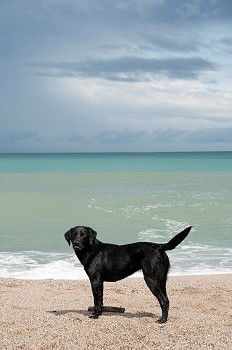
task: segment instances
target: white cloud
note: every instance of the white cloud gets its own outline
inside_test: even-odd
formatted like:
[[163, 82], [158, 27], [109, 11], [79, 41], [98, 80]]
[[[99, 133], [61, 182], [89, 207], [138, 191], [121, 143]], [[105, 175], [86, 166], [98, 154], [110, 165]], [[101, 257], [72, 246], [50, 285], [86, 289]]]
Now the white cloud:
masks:
[[166, 79], [162, 80], [154, 80], [150, 82], [132, 83], [112, 82], [101, 79], [90, 79], [86, 78], [76, 79], [72, 78], [47, 80], [48, 85], [48, 92], [59, 97], [59, 103], [63, 102], [72, 106], [77, 112], [77, 120], [80, 124], [78, 109], [85, 110], [84, 117], [81, 121], [81, 126], [83, 132], [89, 128], [89, 119], [95, 126], [92, 132], [99, 129], [99, 125], [105, 129], [110, 130], [114, 124], [117, 128], [132, 128], [136, 130], [144, 130], [148, 131], [152, 129], [165, 128], [170, 128], [189, 129], [215, 127], [223, 125], [228, 126], [232, 126], [232, 112], [231, 88], [229, 85], [225, 86], [218, 85], [214, 90], [206, 83], [199, 81], [188, 81], [178, 80], [174, 81]]

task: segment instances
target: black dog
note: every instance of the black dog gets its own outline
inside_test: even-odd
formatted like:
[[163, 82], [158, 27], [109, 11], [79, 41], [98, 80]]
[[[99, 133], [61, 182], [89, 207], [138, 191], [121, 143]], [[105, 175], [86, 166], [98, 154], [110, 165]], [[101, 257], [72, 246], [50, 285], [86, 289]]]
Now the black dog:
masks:
[[82, 226], [76, 226], [65, 233], [65, 238], [70, 246], [71, 241], [76, 255], [82, 264], [90, 280], [94, 299], [94, 313], [89, 317], [96, 318], [102, 313], [103, 303], [103, 281], [116, 281], [126, 277], [141, 269], [143, 271], [145, 282], [151, 291], [158, 300], [162, 310], [162, 316], [157, 322], [162, 323], [166, 322], [168, 317], [169, 301], [166, 291], [166, 283], [168, 271], [170, 266], [168, 257], [165, 251], [174, 249], [178, 245], [184, 240], [192, 228], [190, 226], [178, 234], [167, 243], [162, 244], [146, 242], [141, 242], [123, 245], [119, 245], [103, 243], [96, 239], [97, 232], [88, 227]]

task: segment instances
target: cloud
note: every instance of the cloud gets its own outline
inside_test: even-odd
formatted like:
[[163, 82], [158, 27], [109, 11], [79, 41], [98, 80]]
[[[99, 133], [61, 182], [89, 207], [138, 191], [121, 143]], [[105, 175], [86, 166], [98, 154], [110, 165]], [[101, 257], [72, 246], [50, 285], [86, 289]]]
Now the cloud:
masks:
[[[200, 44], [194, 40], [181, 38], [166, 37], [166, 39], [163, 35], [162, 37], [157, 37], [156, 39], [152, 40], [151, 41], [150, 46], [150, 50], [154, 52], [154, 48], [158, 48], [173, 52], [180, 52], [184, 53], [189, 52], [194, 52], [199, 50]], [[148, 47], [149, 49], [149, 44]]]
[[138, 143], [142, 141], [147, 133], [145, 132], [147, 131], [134, 131], [126, 129], [125, 130], [117, 131], [106, 131], [99, 134], [96, 138], [97, 142], [99, 142], [103, 144], [121, 144], [128, 143], [126, 144], [134, 143]]
[[186, 141], [189, 143], [232, 143], [232, 128], [208, 128], [210, 129], [197, 130], [193, 132], [192, 132], [186, 137]]
[[94, 136], [89, 136], [78, 138], [77, 134], [64, 134], [57, 137], [51, 133], [47, 137], [41, 136], [37, 137], [37, 133], [31, 133], [6, 135], [4, 138], [0, 137], [0, 146], [2, 152], [35, 152], [90, 152], [101, 152], [140, 151], [172, 151], [217, 150], [231, 149], [232, 145], [232, 128], [206, 128], [204, 129], [187, 130], [177, 129], [159, 129], [147, 131], [126, 129], [116, 130], [110, 130], [98, 133]]
[[226, 37], [221, 39], [221, 43], [225, 44], [229, 46], [232, 46], [232, 37]]
[[36, 139], [38, 137], [38, 133], [36, 132], [25, 132], [23, 133], [17, 133], [4, 135], [0, 136], [0, 141], [6, 141], [10, 143], [15, 143], [31, 139]]
[[185, 37], [182, 35], [175, 35], [175, 37], [171, 36], [167, 33], [152, 33], [152, 35], [145, 35], [141, 40], [137, 39], [136, 41], [129, 41], [123, 44], [107, 44], [95, 45], [89, 48], [88, 47], [89, 55], [102, 58], [103, 57], [106, 59], [112, 59], [126, 57], [135, 57], [147, 58], [154, 57], [154, 54], [158, 52], [170, 52], [174, 54], [183, 54], [195, 52], [199, 51], [201, 45], [198, 41], [191, 38]]
[[[108, 80], [129, 81], [138, 81], [147, 80], [151, 76], [159, 74], [178, 79], [196, 79], [201, 72], [206, 72], [215, 70], [216, 68], [215, 64], [205, 59], [199, 57], [187, 58], [167, 58], [161, 59], [137, 57], [123, 57], [115, 59], [109, 59], [87, 60], [75, 63], [68, 63], [64, 62], [51, 64], [39, 64], [34, 66], [47, 70], [48, 77], [52, 75], [62, 77], [73, 77], [77, 76], [92, 77], [100, 77]], [[46, 75], [46, 70], [42, 74]]]
[[83, 137], [77, 133], [75, 132], [71, 132], [71, 133], [57, 137], [55, 137], [51, 138], [51, 141], [62, 141], [62, 142], [64, 141], [70, 143], [78, 143], [82, 141], [83, 141]]
[[[226, 0], [129, 0], [88, 0], [84, 1], [70, 0], [0, 0], [0, 66], [1, 142], [1, 149], [13, 151], [58, 151], [95, 150], [94, 142], [100, 146], [96, 150], [104, 150], [110, 144], [112, 150], [136, 149], [153, 150], [155, 139], [164, 145], [167, 139], [172, 140], [172, 144], [181, 146], [183, 142], [193, 142], [208, 140], [214, 144], [216, 149], [220, 138], [229, 149], [229, 134], [222, 130], [211, 130], [217, 127], [232, 127], [232, 110], [231, 97], [232, 75], [230, 54], [232, 46], [232, 0]], [[39, 137], [31, 131], [37, 130]], [[28, 62], [40, 63], [32, 65]]]
[[219, 43], [222, 44], [222, 47], [225, 52], [228, 56], [228, 53], [231, 57], [232, 47], [232, 37], [230, 36], [226, 37], [225, 37], [220, 40]]
[[163, 143], [167, 142], [172, 143], [189, 143], [198, 144], [196, 143], [203, 144], [213, 144], [217, 143], [224, 144], [232, 144], [232, 128], [204, 128], [206, 129], [186, 130], [173, 129], [171, 130], [158, 130], [153, 133], [153, 143]]
[[[135, 15], [148, 19], [156, 19], [156, 21], [169, 21], [176, 22], [181, 20], [203, 21], [208, 18], [220, 19], [222, 18], [231, 17], [232, 9], [231, 0], [207, 0], [207, 5], [205, 0], [193, 0], [189, 1], [183, 0], [117, 0], [118, 1], [110, 0], [87, 0], [83, 1], [71, 0], [41, 0], [43, 7], [55, 9], [58, 11], [62, 11], [67, 8], [76, 14], [80, 13], [90, 15], [94, 10], [96, 17], [107, 10], [108, 15], [114, 13], [115, 17], [117, 18], [125, 13], [127, 14], [131, 13], [134, 18]], [[35, 6], [37, 2], [36, 0], [30, 0]]]
[[[106, 145], [119, 144], [150, 144], [148, 143], [160, 144], [164, 143], [173, 144], [232, 144], [232, 128], [204, 128], [202, 129], [188, 130], [174, 129], [158, 129], [153, 131], [147, 132], [143, 130], [139, 131], [133, 131], [128, 129], [120, 130], [114, 130], [108, 131], [98, 134], [92, 142], [95, 142]], [[90, 140], [85, 142], [91, 142]]]

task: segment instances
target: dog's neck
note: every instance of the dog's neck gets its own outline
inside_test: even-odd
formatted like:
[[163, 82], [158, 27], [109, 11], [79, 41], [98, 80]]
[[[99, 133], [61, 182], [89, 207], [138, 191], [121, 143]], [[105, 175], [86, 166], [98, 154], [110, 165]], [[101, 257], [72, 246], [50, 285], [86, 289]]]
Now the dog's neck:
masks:
[[80, 250], [81, 251], [75, 251], [75, 253], [82, 265], [85, 267], [89, 264], [92, 259], [92, 256], [96, 256], [96, 252], [101, 244], [101, 242], [100, 241], [96, 239], [93, 245], [90, 246], [89, 249], [84, 249], [84, 251]]

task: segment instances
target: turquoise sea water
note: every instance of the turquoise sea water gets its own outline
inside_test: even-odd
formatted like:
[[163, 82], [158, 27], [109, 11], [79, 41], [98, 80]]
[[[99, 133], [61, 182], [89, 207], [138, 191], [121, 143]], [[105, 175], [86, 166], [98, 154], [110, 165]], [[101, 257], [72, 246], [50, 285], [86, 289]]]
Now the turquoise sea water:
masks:
[[232, 152], [172, 152], [168, 153], [162, 152], [158, 153], [96, 153], [44, 154], [0, 154], [0, 173], [75, 173], [132, 172], [203, 172], [219, 172], [232, 172]]
[[22, 278], [85, 278], [84, 272], [63, 238], [63, 233], [75, 225], [84, 225], [92, 227], [97, 231], [99, 240], [120, 244], [139, 241], [165, 242], [188, 225], [193, 225], [193, 229], [187, 239], [175, 250], [169, 253], [172, 267], [171, 274], [231, 273], [232, 234], [232, 152], [193, 152], [189, 153], [131, 153], [79, 154], [0, 154], [0, 276]]

